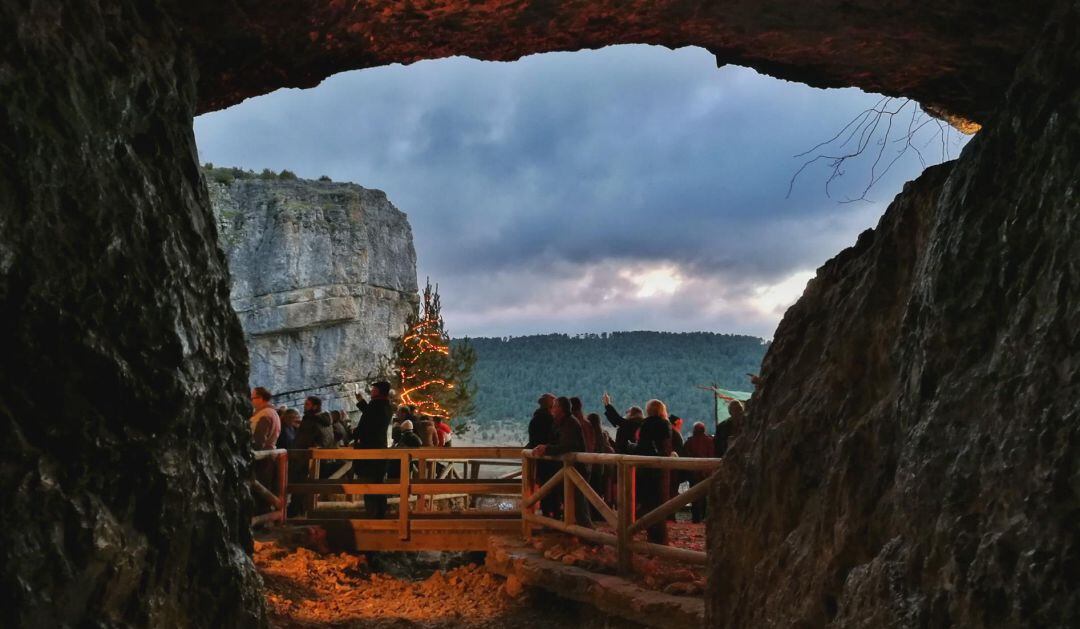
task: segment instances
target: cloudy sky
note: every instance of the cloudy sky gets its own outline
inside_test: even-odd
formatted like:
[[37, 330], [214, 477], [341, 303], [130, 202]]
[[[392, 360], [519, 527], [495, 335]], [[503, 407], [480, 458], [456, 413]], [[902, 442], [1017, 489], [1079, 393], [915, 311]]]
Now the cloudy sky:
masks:
[[[752, 334], [770, 338], [785, 308], [798, 296], [816, 268], [876, 222], [892, 197], [923, 169], [918, 156], [909, 149], [861, 201], [843, 202], [863, 195], [886, 122], [881, 123], [864, 157], [847, 162], [826, 196], [827, 159], [801, 171], [789, 196], [789, 181], [808, 157], [793, 157], [832, 137], [881, 97], [852, 89], [820, 90], [763, 76], [733, 65], [719, 69], [705, 50], [623, 46], [588, 52], [537, 55], [509, 64], [456, 58], [340, 74], [309, 90], [283, 90], [195, 119], [201, 161], [254, 169], [290, 169], [302, 177], [325, 176], [383, 190], [411, 219], [418, 256], [418, 276], [440, 283], [446, 325], [455, 337], [625, 330], [715, 331]], [[929, 164], [941, 161], [942, 144], [937, 125], [929, 124], [913, 141]], [[893, 139], [910, 125], [913, 104], [894, 117]], [[889, 142], [874, 172], [879, 172], [906, 143]], [[954, 158], [964, 142], [953, 132], [946, 146]]]

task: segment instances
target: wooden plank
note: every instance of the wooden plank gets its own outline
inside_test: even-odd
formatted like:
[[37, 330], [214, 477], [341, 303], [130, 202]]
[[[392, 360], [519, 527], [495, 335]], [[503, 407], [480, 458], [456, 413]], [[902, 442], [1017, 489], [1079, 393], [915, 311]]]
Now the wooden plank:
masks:
[[423, 459], [443, 461], [482, 459], [499, 459], [520, 460], [522, 450], [517, 446], [495, 447], [451, 447], [393, 448], [371, 448], [367, 449], [355, 448], [338, 448], [294, 450], [289, 451], [307, 455], [314, 459], [329, 460], [352, 460], [397, 459], [401, 456], [408, 455], [415, 459]]
[[697, 484], [687, 491], [671, 499], [644, 515], [630, 527], [629, 532], [631, 536], [637, 532], [664, 521], [669, 514], [694, 501], [706, 495], [711, 484], [712, 475], [707, 479]]
[[617, 516], [591, 486], [581, 475], [576, 468], [571, 467], [567, 469], [567, 474], [577, 488], [585, 497], [597, 510], [608, 524], [614, 528], [617, 528]]
[[563, 470], [560, 469], [534, 493], [529, 496], [527, 500], [523, 498], [521, 505], [522, 510], [533, 506], [549, 493], [562, 483]]
[[379, 495], [398, 495], [400, 491], [398, 483], [354, 483], [328, 479], [314, 480], [288, 484], [288, 492], [294, 494], [325, 495], [335, 494], [356, 495], [372, 494]]
[[592, 529], [574, 524], [569, 524], [544, 516], [536, 514], [526, 514], [523, 517], [527, 522], [547, 527], [591, 541], [602, 544], [614, 546], [617, 541], [616, 536]]
[[412, 484], [412, 491], [417, 494], [447, 493], [505, 495], [520, 495], [520, 483], [512, 479], [502, 480], [495, 479], [475, 481], [456, 479], [448, 479], [446, 480], [426, 480], [418, 481]]
[[277, 510], [252, 517], [252, 526], [254, 526], [265, 523], [282, 521], [281, 516], [281, 512]]
[[658, 469], [701, 470], [712, 470], [723, 464], [723, 459], [715, 458], [666, 457], [616, 454], [586, 453], [570, 453], [558, 456], [548, 456], [538, 457], [527, 450], [522, 453], [523, 458], [554, 461], [568, 461], [578, 463], [596, 463], [610, 465], [615, 465], [621, 463], [628, 463], [640, 466], [646, 466]]
[[707, 554], [704, 552], [644, 542], [634, 541], [631, 545], [632, 549], [637, 552], [663, 558], [699, 565], [707, 565]]
[[352, 469], [353, 465], [353, 461], [346, 461], [336, 470], [330, 475], [329, 479], [339, 479], [345, 477]]
[[257, 461], [269, 458], [275, 458], [288, 452], [287, 450], [281, 449], [272, 449], [268, 450], [258, 450], [253, 452], [253, 459]]

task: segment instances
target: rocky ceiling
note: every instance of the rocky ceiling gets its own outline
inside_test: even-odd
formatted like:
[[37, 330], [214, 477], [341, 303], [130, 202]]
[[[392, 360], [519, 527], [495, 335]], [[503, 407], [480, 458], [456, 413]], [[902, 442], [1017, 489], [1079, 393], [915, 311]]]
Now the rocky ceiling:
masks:
[[982, 122], [1001, 100], [1020, 57], [1045, 22], [1051, 1], [1029, 0], [1019, 12], [1015, 3], [998, 0], [926, 3], [907, 0], [265, 0], [216, 3], [175, 3], [174, 16], [181, 22], [200, 59], [199, 111], [216, 110], [281, 87], [312, 87], [334, 72], [457, 55], [504, 62], [534, 53], [595, 48], [616, 44], [638, 43], [680, 47], [694, 45], [713, 51], [719, 64], [738, 63], [781, 78], [821, 87], [855, 86], [870, 91], [914, 98], [937, 111]]

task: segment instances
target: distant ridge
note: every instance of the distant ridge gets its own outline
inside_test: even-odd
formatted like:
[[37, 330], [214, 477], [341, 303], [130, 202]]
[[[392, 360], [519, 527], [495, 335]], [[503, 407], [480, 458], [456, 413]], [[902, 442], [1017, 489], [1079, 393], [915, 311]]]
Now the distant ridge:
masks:
[[[620, 411], [632, 404], [641, 405], [654, 396], [667, 402], [672, 412], [688, 419], [705, 421], [711, 428], [713, 409], [711, 393], [696, 389], [696, 385], [713, 384], [725, 389], [750, 390], [747, 373], [757, 373], [769, 342], [752, 336], [701, 332], [681, 333], [637, 331], [578, 335], [552, 334], [511, 337], [482, 337], [468, 339], [478, 354], [473, 380], [477, 386], [476, 411], [471, 423], [478, 432], [492, 432], [499, 428], [515, 430], [529, 419], [539, 394], [550, 391], [559, 395], [581, 396], [587, 412], [602, 412], [600, 398], [605, 391], [609, 392]], [[690, 424], [683, 427], [688, 434]]]

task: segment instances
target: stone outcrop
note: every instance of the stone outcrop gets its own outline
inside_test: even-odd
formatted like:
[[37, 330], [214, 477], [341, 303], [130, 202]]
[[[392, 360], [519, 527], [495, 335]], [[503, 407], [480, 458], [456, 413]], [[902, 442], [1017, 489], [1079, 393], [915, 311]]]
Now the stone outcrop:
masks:
[[151, 3], [90, 1], [69, 3], [0, 2], [0, 389], [0, 627], [246, 627], [265, 623], [261, 587], [251, 560], [250, 447], [246, 393], [247, 357], [240, 326], [230, 308], [227, 271], [197, 163], [192, 127], [197, 67], [178, 40], [176, 28]]
[[712, 499], [719, 506], [710, 522], [711, 625], [721, 627], [1068, 627], [1080, 622], [1080, 307], [1080, 125], [1080, 85], [1074, 80], [1080, 65], [1080, 15], [1074, 5], [1030, 55], [1018, 73], [1007, 103], [955, 162], [932, 168], [904, 188], [876, 227], [820, 269], [801, 300], [786, 313], [762, 366], [764, 383], [751, 402], [749, 431], [734, 443]]
[[[1075, 626], [1077, 617], [1078, 391], [1077, 146], [1078, 17], [1076, 1], [905, 3], [865, 0], [512, 2], [283, 0], [31, 2], [0, 0], [0, 415], [5, 437], [0, 444], [0, 624], [7, 626], [250, 626], [266, 621], [251, 560], [246, 348], [230, 303], [226, 264], [196, 158], [191, 117], [282, 86], [310, 86], [339, 70], [456, 54], [492, 59], [629, 42], [707, 46], [718, 58], [814, 85], [852, 85], [912, 98], [985, 125], [955, 164], [934, 169], [910, 186], [876, 230], [824, 268], [804, 299], [787, 315], [763, 368], [765, 386], [753, 403], [750, 430], [733, 445], [710, 524], [714, 565], [709, 595], [710, 623], [733, 626]], [[1039, 34], [1052, 8], [1054, 31]]]
[[177, 14], [196, 46], [201, 64], [199, 111], [216, 110], [282, 86], [311, 87], [334, 72], [458, 55], [504, 62], [537, 52], [576, 50], [626, 43], [656, 44], [669, 47], [700, 46], [716, 54], [717, 63], [748, 66], [777, 77], [821, 87], [856, 86], [868, 91], [913, 97], [936, 110], [983, 122], [1001, 100], [1017, 63], [1044, 24], [1053, 0], [1027, 0], [1020, 9], [1015, 2], [963, 0], [933, 3], [848, 0], [592, 0], [588, 2], [465, 0], [428, 0], [402, 3], [390, 0], [267, 0], [256, 4], [225, 0], [214, 3], [183, 3]]
[[323, 397], [325, 409], [354, 409], [353, 385], [363, 385], [391, 349], [391, 337], [400, 335], [406, 318], [416, 305], [416, 257], [407, 216], [392, 205], [383, 192], [346, 183], [300, 180], [267, 180], [240, 178], [227, 185], [209, 180], [208, 187], [232, 281], [231, 298], [245, 333], [251, 366], [249, 380], [252, 386], [265, 386], [276, 394], [275, 403], [299, 407], [307, 394]]

